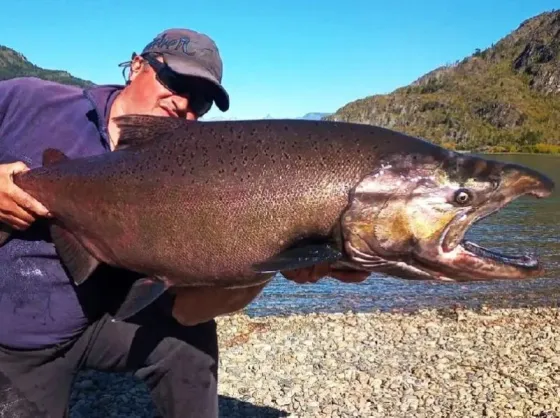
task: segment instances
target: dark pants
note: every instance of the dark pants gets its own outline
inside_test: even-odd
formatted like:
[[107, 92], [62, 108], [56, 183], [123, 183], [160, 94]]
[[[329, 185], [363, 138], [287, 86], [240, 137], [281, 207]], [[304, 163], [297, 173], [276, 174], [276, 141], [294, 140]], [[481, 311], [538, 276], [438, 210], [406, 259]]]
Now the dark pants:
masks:
[[[163, 315], [154, 305], [145, 309], [133, 319], [123, 322], [112, 322], [107, 314], [94, 323], [77, 339], [57, 347], [40, 350], [17, 351], [0, 347], [0, 417], [24, 416], [62, 418], [68, 414], [68, 404], [74, 377], [80, 368], [88, 368], [106, 371], [131, 371], [148, 385], [157, 408], [164, 417], [194, 417], [201, 418], [218, 416], [217, 376], [218, 349], [216, 323], [212, 321], [192, 327], [184, 327], [168, 316]], [[24, 405], [23, 401], [15, 401], [18, 389], [30, 401], [47, 413], [31, 412], [26, 415], [15, 412]], [[26, 409], [31, 410], [33, 405], [26, 405]], [[9, 412], [11, 406], [14, 412]]]

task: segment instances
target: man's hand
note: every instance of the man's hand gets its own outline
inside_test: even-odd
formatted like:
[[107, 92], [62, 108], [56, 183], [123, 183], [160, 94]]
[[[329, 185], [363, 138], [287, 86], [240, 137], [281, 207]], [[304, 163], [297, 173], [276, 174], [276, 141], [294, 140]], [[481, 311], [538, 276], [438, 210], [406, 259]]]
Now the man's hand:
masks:
[[13, 175], [22, 172], [30, 170], [22, 161], [9, 164], [4, 164], [0, 165], [0, 222], [4, 223], [17, 230], [25, 230], [34, 222], [37, 217], [45, 217], [49, 216], [49, 212], [43, 205], [13, 183]]
[[192, 326], [212, 319], [218, 316], [235, 312], [244, 308], [255, 299], [269, 282], [266, 282], [262, 284], [250, 287], [226, 289], [226, 288], [205, 287], [185, 288], [175, 288], [172, 290], [175, 295], [175, 301], [173, 307], [172, 316], [180, 323], [187, 326]]
[[356, 283], [364, 281], [371, 273], [336, 269], [331, 268], [329, 264], [319, 264], [308, 268], [281, 272], [281, 274], [289, 280], [302, 284], [307, 283], [315, 283], [320, 279], [327, 276], [332, 277], [346, 283]]

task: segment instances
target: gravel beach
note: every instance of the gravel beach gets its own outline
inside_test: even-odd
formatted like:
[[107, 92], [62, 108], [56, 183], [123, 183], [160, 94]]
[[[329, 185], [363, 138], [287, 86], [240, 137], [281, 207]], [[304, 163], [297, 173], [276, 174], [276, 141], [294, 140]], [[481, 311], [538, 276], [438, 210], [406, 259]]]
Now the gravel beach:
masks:
[[[219, 385], [221, 416], [226, 417], [536, 417], [547, 418], [560, 417], [560, 310], [551, 308], [526, 309], [421, 311], [411, 314], [396, 313], [318, 314], [251, 318], [242, 313], [218, 319], [221, 351]], [[80, 374], [72, 396], [72, 418], [123, 417], [157, 417], [145, 387], [127, 375], [114, 375], [88, 371]]]

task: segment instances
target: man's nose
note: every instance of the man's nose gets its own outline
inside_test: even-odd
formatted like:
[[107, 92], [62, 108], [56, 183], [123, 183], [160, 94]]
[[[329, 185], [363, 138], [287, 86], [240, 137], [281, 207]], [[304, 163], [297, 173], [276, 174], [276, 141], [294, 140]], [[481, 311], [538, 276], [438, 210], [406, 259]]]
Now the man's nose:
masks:
[[178, 96], [174, 96], [172, 99], [173, 104], [179, 116], [184, 117], [186, 116], [188, 108], [189, 102], [187, 98], [186, 97]]

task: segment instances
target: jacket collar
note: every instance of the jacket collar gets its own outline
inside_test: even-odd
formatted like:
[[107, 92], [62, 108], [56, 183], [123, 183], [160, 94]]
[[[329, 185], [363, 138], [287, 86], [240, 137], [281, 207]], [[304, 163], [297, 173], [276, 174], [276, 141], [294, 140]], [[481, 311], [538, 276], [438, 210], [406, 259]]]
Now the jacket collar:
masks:
[[102, 138], [103, 138], [105, 147], [110, 150], [110, 143], [108, 131], [108, 121], [111, 108], [115, 99], [125, 86], [121, 85], [101, 85], [85, 89], [84, 90], [84, 95], [90, 102], [92, 106], [92, 110], [87, 114], [88, 118], [94, 122], [98, 128]]

